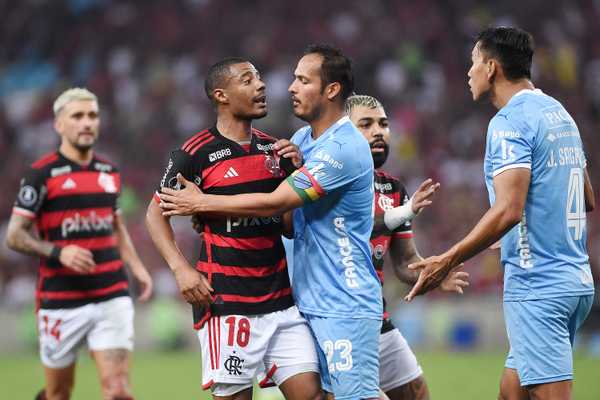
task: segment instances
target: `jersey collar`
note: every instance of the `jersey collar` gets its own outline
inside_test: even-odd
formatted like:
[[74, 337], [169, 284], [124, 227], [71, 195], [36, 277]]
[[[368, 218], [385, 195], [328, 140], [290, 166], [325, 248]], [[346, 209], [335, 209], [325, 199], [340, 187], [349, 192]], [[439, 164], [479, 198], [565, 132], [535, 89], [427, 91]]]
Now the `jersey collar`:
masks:
[[332, 134], [336, 131], [343, 125], [349, 122], [350, 122], [350, 120], [349, 116], [343, 116], [323, 132], [323, 134], [316, 139], [312, 139], [312, 129], [309, 130], [309, 136], [313, 141], [317, 141], [323, 138]]

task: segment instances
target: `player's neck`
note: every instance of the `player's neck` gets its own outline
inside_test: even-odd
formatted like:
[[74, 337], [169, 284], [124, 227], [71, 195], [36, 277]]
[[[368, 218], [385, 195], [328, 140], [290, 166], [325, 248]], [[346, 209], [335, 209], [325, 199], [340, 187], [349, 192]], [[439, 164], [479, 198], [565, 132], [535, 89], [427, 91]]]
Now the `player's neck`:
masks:
[[342, 109], [338, 109], [337, 107], [329, 107], [328, 109], [324, 110], [323, 114], [317, 119], [310, 122], [310, 124], [312, 131], [312, 135], [313, 139], [317, 139], [319, 137], [330, 127], [334, 124], [345, 115]]
[[251, 139], [252, 125], [251, 120], [242, 120], [229, 115], [219, 115], [217, 119], [217, 129], [221, 135], [235, 142], [243, 142]]
[[523, 79], [515, 82], [513, 82], [506, 80], [495, 84], [494, 87], [491, 98], [492, 104], [498, 109], [500, 109], [506, 105], [514, 95], [522, 90], [527, 89], [533, 90], [535, 88], [533, 84], [529, 79]]
[[91, 161], [93, 157], [93, 152], [92, 148], [85, 150], [80, 150], [69, 144], [70, 143], [63, 142], [59, 148], [59, 152], [66, 158], [78, 164], [83, 166], [87, 166]]

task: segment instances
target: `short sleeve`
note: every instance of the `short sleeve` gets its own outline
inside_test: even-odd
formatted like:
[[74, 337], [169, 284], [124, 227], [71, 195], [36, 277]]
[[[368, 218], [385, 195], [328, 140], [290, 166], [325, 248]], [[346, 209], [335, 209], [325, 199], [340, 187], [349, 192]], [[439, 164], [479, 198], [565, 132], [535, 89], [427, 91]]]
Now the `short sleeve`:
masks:
[[13, 213], [34, 219], [37, 215], [46, 197], [47, 191], [45, 176], [43, 170], [41, 170], [30, 168], [21, 180], [19, 189], [13, 209]]
[[488, 158], [491, 163], [493, 177], [509, 169], [516, 168], [526, 168], [531, 169], [533, 145], [533, 139], [529, 133], [519, 129], [514, 123], [510, 121], [504, 116], [496, 116], [490, 123], [488, 130]]
[[306, 159], [303, 167], [295, 171], [291, 176], [286, 180], [305, 202], [310, 201], [315, 201], [328, 193], [346, 185], [354, 181], [361, 174], [360, 163], [351, 157], [348, 157], [348, 153], [342, 150], [342, 146], [332, 141], [330, 145], [315, 151], [313, 155]]
[[[393, 230], [394, 236], [400, 238], [412, 238], [413, 236], [412, 228], [412, 224], [410, 220], [409, 220]], [[397, 194], [399, 197], [399, 205], [401, 206], [409, 202], [409, 198], [408, 193], [405, 188], [403, 184], [399, 182], [398, 185], [398, 190]]]
[[[192, 158], [189, 154], [182, 150], [175, 150], [170, 153], [169, 160], [159, 186], [157, 189], [155, 196], [156, 201], [160, 201], [158, 194], [163, 186], [174, 189], [180, 189], [179, 185], [177, 181], [177, 174], [181, 173], [187, 180], [194, 181], [198, 179], [194, 175], [192, 162]], [[199, 180], [196, 184], [200, 184]]]

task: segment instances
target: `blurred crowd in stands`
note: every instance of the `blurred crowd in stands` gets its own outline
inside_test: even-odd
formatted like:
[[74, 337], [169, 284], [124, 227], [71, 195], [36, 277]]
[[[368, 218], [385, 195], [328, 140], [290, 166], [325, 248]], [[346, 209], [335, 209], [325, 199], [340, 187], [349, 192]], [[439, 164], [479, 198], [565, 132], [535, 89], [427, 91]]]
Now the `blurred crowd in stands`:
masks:
[[[598, 196], [600, 166], [600, 56], [600, 1], [437, 1], [306, 0], [301, 2], [273, 0], [240, 1], [224, 0], [23, 0], [0, 2], [0, 169], [0, 237], [2, 243], [20, 179], [27, 165], [44, 154], [57, 148], [58, 138], [53, 129], [52, 101], [67, 87], [84, 85], [97, 94], [101, 104], [101, 135], [97, 151], [120, 165], [124, 184], [121, 205], [139, 253], [155, 277], [158, 294], [177, 294], [170, 272], [152, 246], [143, 222], [146, 206], [158, 186], [170, 149], [179, 146], [187, 136], [212, 125], [215, 119], [203, 88], [205, 70], [224, 56], [243, 55], [254, 62], [267, 84], [269, 115], [255, 125], [274, 136], [288, 137], [303, 123], [293, 116], [287, 90], [296, 63], [307, 43], [325, 42], [338, 46], [353, 59], [357, 93], [377, 96], [386, 107], [393, 133], [391, 156], [385, 169], [404, 180], [410, 193], [428, 176], [443, 184], [433, 206], [417, 218], [414, 228], [422, 255], [444, 250], [463, 235], [489, 207], [482, 169], [486, 127], [495, 110], [489, 103], [473, 103], [466, 83], [474, 34], [488, 25], [515, 25], [532, 32], [536, 41], [533, 75], [535, 85], [561, 101], [577, 121], [586, 150], [590, 175]], [[3, 243], [0, 249], [0, 305], [22, 304], [33, 299], [37, 261], [8, 250]], [[474, 282], [467, 294], [501, 292], [501, 274], [497, 251], [489, 251], [466, 264]], [[600, 210], [588, 215], [590, 257], [598, 281], [600, 266]], [[177, 222], [178, 235], [193, 259], [197, 238], [187, 220]]]

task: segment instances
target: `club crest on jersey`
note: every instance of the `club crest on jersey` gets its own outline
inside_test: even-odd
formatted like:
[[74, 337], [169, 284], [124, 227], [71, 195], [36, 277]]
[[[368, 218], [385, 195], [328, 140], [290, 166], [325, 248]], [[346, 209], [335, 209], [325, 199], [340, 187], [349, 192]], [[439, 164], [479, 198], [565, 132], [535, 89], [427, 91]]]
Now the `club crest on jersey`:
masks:
[[98, 184], [108, 193], [116, 193], [117, 191], [117, 187], [115, 183], [115, 180], [113, 176], [103, 172], [102, 171], [99, 175], [98, 180]]
[[266, 169], [274, 176], [281, 176], [282, 172], [279, 164], [277, 160], [269, 154], [268, 154], [266, 155], [265, 156], [265, 160], [264, 164]]
[[373, 246], [372, 252], [373, 256], [378, 260], [382, 259], [385, 253], [385, 249], [383, 245], [381, 244], [379, 244], [374, 247]]
[[377, 201], [380, 208], [385, 211], [389, 210], [393, 208], [394, 208], [394, 200], [386, 195], [380, 194]]

